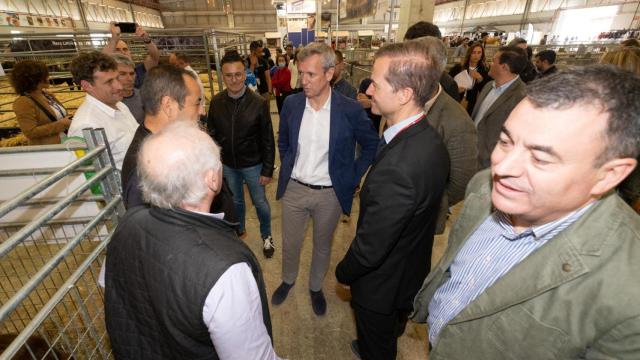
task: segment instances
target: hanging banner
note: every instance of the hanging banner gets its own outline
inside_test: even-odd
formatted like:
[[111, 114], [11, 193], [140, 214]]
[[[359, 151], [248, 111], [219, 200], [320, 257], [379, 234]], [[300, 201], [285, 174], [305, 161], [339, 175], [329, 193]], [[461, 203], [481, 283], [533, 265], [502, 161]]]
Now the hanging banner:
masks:
[[375, 15], [375, 11], [377, 6], [377, 0], [342, 0], [341, 5], [340, 18], [345, 19], [360, 18]]
[[316, 13], [316, 0], [287, 0], [287, 14], [299, 14]]
[[0, 12], [0, 16], [6, 20], [1, 25], [12, 27], [41, 27], [64, 28], [68, 28], [73, 29], [73, 22], [71, 18], [65, 17], [43, 16], [39, 16], [27, 14], [22, 14], [10, 12]]

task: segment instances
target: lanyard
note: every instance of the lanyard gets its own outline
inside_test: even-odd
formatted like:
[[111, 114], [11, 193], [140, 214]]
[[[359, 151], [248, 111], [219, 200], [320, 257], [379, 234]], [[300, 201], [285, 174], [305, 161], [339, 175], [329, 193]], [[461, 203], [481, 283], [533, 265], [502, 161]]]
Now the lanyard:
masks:
[[423, 115], [410, 123], [398, 131], [394, 137], [395, 138], [408, 128], [418, 123], [427, 117], [424, 114]]

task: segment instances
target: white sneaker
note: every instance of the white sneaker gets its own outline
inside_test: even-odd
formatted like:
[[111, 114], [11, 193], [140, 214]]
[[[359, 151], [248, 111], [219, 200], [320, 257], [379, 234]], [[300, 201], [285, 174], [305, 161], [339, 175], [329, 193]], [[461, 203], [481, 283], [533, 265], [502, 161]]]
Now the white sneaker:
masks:
[[264, 238], [263, 239], [263, 253], [266, 258], [271, 258], [273, 255], [275, 251], [274, 245], [273, 244], [273, 240], [272, 236], [268, 236]]

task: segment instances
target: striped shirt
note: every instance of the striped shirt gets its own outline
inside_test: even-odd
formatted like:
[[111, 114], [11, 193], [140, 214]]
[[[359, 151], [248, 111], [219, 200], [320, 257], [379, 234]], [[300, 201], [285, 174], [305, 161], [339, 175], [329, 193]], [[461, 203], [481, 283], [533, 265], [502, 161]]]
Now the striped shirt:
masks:
[[458, 253], [448, 269], [451, 277], [441, 286], [437, 289], [428, 307], [429, 340], [432, 344], [436, 344], [440, 331], [468, 305], [512, 268], [563, 230], [572, 224], [595, 203], [591, 203], [558, 220], [543, 225], [531, 227], [520, 233], [516, 233], [507, 214], [497, 211], [491, 214], [469, 238]]

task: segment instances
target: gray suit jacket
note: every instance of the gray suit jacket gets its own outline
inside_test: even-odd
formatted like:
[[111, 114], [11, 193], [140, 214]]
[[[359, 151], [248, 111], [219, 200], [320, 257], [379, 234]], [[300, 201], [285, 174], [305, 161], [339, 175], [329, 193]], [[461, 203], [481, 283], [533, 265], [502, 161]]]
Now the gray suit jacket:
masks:
[[477, 133], [473, 122], [463, 107], [442, 90], [427, 113], [427, 121], [440, 135], [448, 151], [450, 162], [449, 175], [445, 193], [443, 194], [436, 227], [436, 234], [444, 233], [448, 208], [463, 200], [466, 187], [469, 181], [477, 171]]
[[[518, 79], [505, 90], [496, 100], [486, 112], [478, 124], [477, 128], [478, 134], [478, 161], [480, 170], [490, 166], [490, 156], [496, 144], [503, 125], [511, 112], [515, 107], [526, 95], [526, 85], [522, 80]], [[492, 88], [494, 80], [485, 85], [480, 94], [474, 108], [472, 115], [472, 119], [474, 119], [481, 105]]]
[[[444, 359], [474, 359], [478, 360], [523, 359], [640, 359], [640, 261], [640, 217], [612, 192], [605, 196], [574, 223], [514, 267], [481, 294], [444, 327], [429, 356], [429, 360]], [[491, 190], [491, 175], [489, 170], [479, 173], [470, 181], [464, 206], [450, 233], [448, 247], [440, 261], [428, 275], [414, 301], [414, 312], [411, 317], [416, 322], [427, 322], [428, 306], [435, 292], [450, 276], [448, 270], [460, 250], [479, 226], [492, 213]]]

